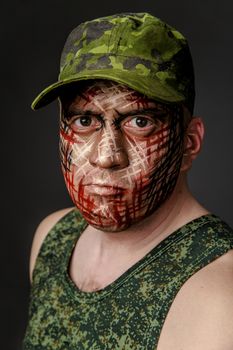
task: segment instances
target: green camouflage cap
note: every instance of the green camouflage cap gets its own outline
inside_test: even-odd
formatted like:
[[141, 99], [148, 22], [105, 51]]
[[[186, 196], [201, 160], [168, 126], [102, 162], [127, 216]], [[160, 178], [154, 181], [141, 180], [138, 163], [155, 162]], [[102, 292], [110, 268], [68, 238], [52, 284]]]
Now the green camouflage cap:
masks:
[[61, 57], [59, 80], [43, 90], [32, 103], [32, 108], [37, 109], [49, 103], [60, 96], [66, 86], [76, 82], [91, 79], [108, 79], [125, 85], [155, 100], [166, 103], [184, 103], [192, 114], [195, 94], [194, 83], [194, 76], [192, 60], [188, 44], [184, 36], [175, 29], [159, 19], [147, 13], [123, 13], [91, 20], [81, 24], [70, 33], [66, 42]]

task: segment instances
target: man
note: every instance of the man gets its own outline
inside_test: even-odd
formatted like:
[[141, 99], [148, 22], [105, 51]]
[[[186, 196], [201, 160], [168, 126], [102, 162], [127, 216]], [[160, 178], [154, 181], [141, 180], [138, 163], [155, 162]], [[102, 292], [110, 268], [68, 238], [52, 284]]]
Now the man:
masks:
[[48, 216], [38, 227], [33, 243], [30, 262], [30, 273], [32, 284], [29, 321], [24, 341], [24, 349], [142, 349], [229, 350], [233, 348], [233, 231], [220, 219], [201, 206], [188, 189], [187, 173], [200, 150], [203, 138], [204, 128], [201, 118], [192, 116], [194, 100], [194, 81], [191, 57], [186, 39], [176, 30], [150, 14], [141, 13], [137, 14], [121, 14], [98, 19], [81, 24], [70, 35], [63, 50], [59, 81], [46, 89], [34, 100], [33, 109], [39, 108], [58, 97], [60, 102], [60, 149], [62, 168], [68, 191], [76, 207], [65, 209]]

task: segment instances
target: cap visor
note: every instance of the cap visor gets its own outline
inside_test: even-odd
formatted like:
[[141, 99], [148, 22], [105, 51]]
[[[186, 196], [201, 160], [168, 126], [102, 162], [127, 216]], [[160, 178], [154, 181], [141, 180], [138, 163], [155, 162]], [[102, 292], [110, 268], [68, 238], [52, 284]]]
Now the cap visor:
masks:
[[104, 69], [100, 70], [95, 70], [87, 71], [74, 75], [68, 79], [64, 79], [57, 82], [49, 86], [42, 91], [33, 101], [31, 106], [34, 111], [48, 104], [60, 96], [65, 87], [73, 83], [85, 80], [94, 79], [105, 79], [114, 81], [125, 85], [143, 94], [152, 99], [167, 103], [181, 102], [185, 100], [185, 97], [172, 88], [173, 87], [163, 85], [159, 79], [155, 76], [153, 77], [136, 75], [134, 71], [125, 71], [113, 69]]

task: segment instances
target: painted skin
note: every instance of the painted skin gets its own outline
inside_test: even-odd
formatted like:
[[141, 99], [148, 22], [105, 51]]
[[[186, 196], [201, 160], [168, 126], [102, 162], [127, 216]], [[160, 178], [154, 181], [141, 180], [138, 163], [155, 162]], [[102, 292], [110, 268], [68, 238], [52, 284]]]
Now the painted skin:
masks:
[[151, 214], [167, 199], [174, 189], [179, 173], [183, 152], [183, 121], [182, 110], [180, 106], [168, 106], [154, 101], [127, 87], [111, 81], [97, 81], [85, 83], [73, 98], [69, 95], [61, 97], [62, 107], [60, 126], [60, 150], [63, 172], [67, 188], [74, 203], [90, 225], [105, 231], [122, 231]]

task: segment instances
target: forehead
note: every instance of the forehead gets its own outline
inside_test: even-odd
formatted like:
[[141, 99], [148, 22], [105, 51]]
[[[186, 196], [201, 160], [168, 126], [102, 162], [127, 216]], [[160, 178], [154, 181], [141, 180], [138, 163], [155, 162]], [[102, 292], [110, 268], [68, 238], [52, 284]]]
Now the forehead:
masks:
[[86, 81], [81, 85], [72, 86], [72, 90], [68, 90], [61, 98], [63, 105], [70, 106], [78, 105], [80, 107], [84, 109], [90, 109], [90, 108], [103, 110], [113, 109], [115, 108], [125, 110], [123, 109], [140, 108], [157, 108], [161, 109], [166, 108], [162, 103], [157, 102], [134, 90], [126, 86], [113, 81], [103, 80]]

